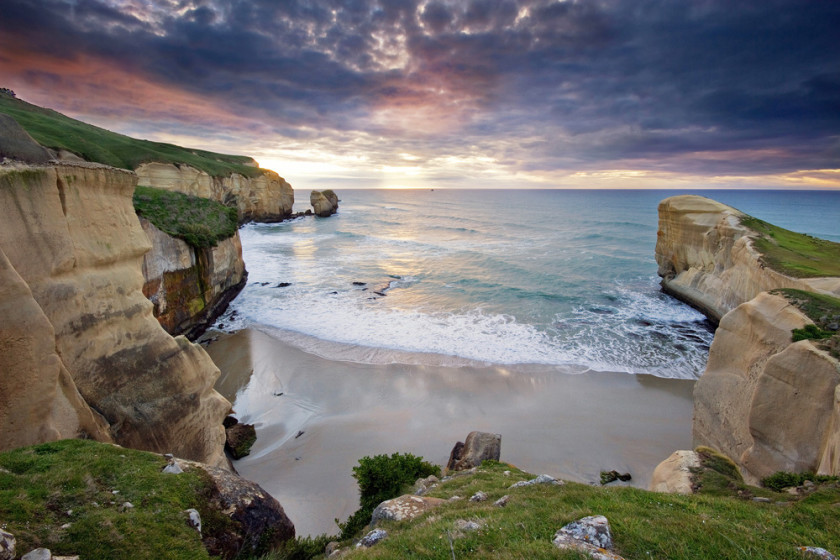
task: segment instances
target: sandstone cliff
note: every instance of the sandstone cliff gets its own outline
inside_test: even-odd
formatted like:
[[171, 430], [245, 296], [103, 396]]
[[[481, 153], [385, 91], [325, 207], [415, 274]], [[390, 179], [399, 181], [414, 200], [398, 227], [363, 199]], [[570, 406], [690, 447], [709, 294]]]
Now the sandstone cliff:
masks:
[[[4, 347], [10, 349], [0, 373], [4, 387], [14, 386], [21, 378], [24, 394], [41, 394], [42, 398], [2, 403], [1, 409], [14, 411], [1, 417], [0, 444], [5, 448], [19, 444], [11, 435], [11, 422], [43, 415], [42, 421], [24, 439], [59, 438], [83, 431], [99, 439], [108, 439], [96, 415], [78, 401], [77, 394], [108, 423], [113, 440], [128, 447], [165, 452], [213, 464], [223, 464], [224, 432], [222, 422], [231, 405], [211, 388], [219, 372], [205, 351], [182, 337], [171, 338], [152, 315], [153, 304], [143, 295], [142, 257], [151, 247], [134, 211], [131, 198], [136, 182], [135, 174], [92, 164], [45, 167], [0, 169], [0, 248], [5, 255], [3, 302], [26, 320], [11, 334], [4, 314]], [[20, 365], [9, 359], [11, 355], [22, 356]]]
[[234, 236], [219, 242], [215, 247], [195, 248], [180, 239], [171, 236], [160, 230], [145, 218], [141, 218], [140, 223], [152, 245], [151, 250], [143, 256], [142, 269], [144, 279], [143, 292], [154, 305], [153, 314], [168, 333], [175, 335], [182, 334], [192, 339], [201, 334], [226, 308], [229, 303], [243, 288], [247, 279], [238, 232]]
[[840, 294], [840, 278], [796, 278], [776, 271], [765, 265], [761, 254], [754, 248], [751, 238], [757, 234], [741, 223], [745, 215], [736, 209], [703, 197], [692, 195], [680, 195], [663, 200], [659, 206], [659, 228], [655, 252], [664, 291], [696, 307], [717, 322], [728, 312], [762, 292], [777, 288], [791, 288]]
[[791, 332], [813, 322], [783, 295], [763, 293], [724, 316], [715, 335], [705, 372], [696, 384], [694, 393], [695, 409], [693, 432], [695, 443], [714, 447], [733, 459], [741, 469], [747, 482], [752, 482], [780, 470], [802, 472], [807, 471], [840, 475], [840, 362], [808, 339], [792, 343]]
[[235, 173], [225, 177], [213, 177], [205, 172], [183, 164], [179, 166], [164, 163], [152, 162], [142, 164], [135, 169], [140, 185], [180, 192], [214, 200], [238, 209], [241, 222], [253, 221], [268, 222], [280, 221], [291, 216], [294, 202], [294, 193], [291, 185], [273, 171], [263, 170], [257, 177], [251, 178]]

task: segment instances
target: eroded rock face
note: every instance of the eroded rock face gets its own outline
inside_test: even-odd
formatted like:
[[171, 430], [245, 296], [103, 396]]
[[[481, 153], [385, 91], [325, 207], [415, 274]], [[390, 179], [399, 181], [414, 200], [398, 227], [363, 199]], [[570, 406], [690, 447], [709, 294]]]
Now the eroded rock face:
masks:
[[312, 205], [314, 214], [320, 217], [327, 217], [337, 212], [339, 200], [336, 194], [331, 190], [319, 191], [313, 190], [310, 195], [310, 204]]
[[826, 352], [819, 350], [809, 341], [791, 342], [791, 330], [812, 323], [808, 318], [781, 296], [763, 293], [737, 308], [722, 319], [712, 344], [706, 370], [695, 386], [694, 394], [695, 408], [693, 431], [695, 445], [707, 445], [720, 451], [735, 461], [747, 482], [753, 483], [776, 471], [814, 471], [838, 475], [838, 423], [837, 387], [840, 382], [840, 364]]
[[694, 195], [680, 195], [663, 200], [659, 205], [659, 225], [655, 255], [664, 291], [698, 308], [716, 322], [737, 306], [756, 297], [759, 293], [778, 288], [794, 288], [809, 291], [828, 291], [840, 296], [840, 279], [806, 279], [792, 278], [763, 266], [760, 262], [760, 255], [752, 246], [749, 237], [753, 232], [739, 223], [743, 213], [733, 208], [710, 199]]
[[[105, 418], [115, 441], [128, 447], [175, 454], [213, 464], [224, 464], [222, 421], [231, 405], [211, 388], [219, 372], [204, 350], [181, 337], [171, 338], [152, 315], [152, 305], [142, 292], [141, 260], [151, 246], [134, 212], [132, 197], [136, 179], [133, 173], [91, 164], [32, 168], [0, 169], [0, 247], [54, 330], [54, 350], [83, 400]], [[72, 423], [58, 430], [63, 434], [76, 429]], [[52, 376], [61, 379], [60, 368], [53, 368]], [[3, 368], [2, 377], [14, 374]]]
[[207, 173], [186, 165], [177, 166], [170, 164], [153, 162], [140, 165], [135, 171], [140, 185], [175, 191], [217, 201], [224, 204], [237, 207], [241, 222], [253, 221], [266, 222], [280, 221], [291, 216], [294, 202], [294, 193], [290, 184], [272, 170], [261, 170], [262, 174], [254, 179], [237, 174], [226, 177], [212, 177]]
[[193, 340], [205, 331], [225, 309], [246, 284], [247, 274], [242, 256], [242, 248], [238, 232], [230, 238], [220, 241], [216, 247], [197, 249], [180, 239], [168, 235], [144, 218], [140, 218], [141, 225], [152, 245], [151, 250], [143, 256], [142, 269], [144, 278], [143, 293], [154, 303], [153, 314], [167, 332], [173, 335], [183, 334]]
[[474, 431], [469, 434], [464, 442], [457, 442], [452, 451], [447, 466], [447, 470], [452, 471], [457, 471], [466, 470], [478, 466], [485, 460], [499, 460], [500, 456], [501, 435], [483, 432]]
[[665, 493], [693, 494], [692, 477], [692, 470], [700, 468], [701, 464], [700, 458], [697, 452], [690, 450], [680, 450], [675, 452], [655, 468], [650, 485], [650, 490]]

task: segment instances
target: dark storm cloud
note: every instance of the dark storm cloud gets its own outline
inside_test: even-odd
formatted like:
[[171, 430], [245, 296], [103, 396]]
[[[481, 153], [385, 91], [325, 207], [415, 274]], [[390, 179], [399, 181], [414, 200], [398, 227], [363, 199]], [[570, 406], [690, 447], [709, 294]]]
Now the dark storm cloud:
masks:
[[[473, 0], [467, 2], [398, 0], [314, 1], [231, 0], [42, 0], [36, 10], [29, 0], [4, 0], [0, 13], [0, 62], [22, 80], [63, 86], [55, 68], [37, 68], [47, 59], [94, 58], [107, 67], [135, 73], [137, 81], [204, 97], [230, 113], [265, 124], [258, 133], [307, 138], [313, 128], [336, 138], [351, 132], [388, 138], [393, 151], [411, 149], [428, 156], [460, 152], [465, 145], [484, 146], [516, 169], [598, 169], [623, 165], [695, 173], [779, 173], [798, 169], [838, 168], [840, 121], [840, 2], [779, 0], [678, 2], [634, 0], [599, 1]], [[106, 87], [92, 105], [104, 105], [109, 93]], [[389, 157], [388, 149], [380, 148], [383, 161]], [[741, 151], [745, 158], [723, 157]]]

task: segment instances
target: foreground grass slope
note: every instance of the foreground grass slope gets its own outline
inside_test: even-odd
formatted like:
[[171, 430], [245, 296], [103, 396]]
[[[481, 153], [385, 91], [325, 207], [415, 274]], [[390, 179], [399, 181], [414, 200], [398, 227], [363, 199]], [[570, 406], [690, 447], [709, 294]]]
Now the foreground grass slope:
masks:
[[787, 230], [750, 216], [746, 216], [741, 219], [742, 224], [756, 232], [753, 241], [754, 246], [763, 256], [762, 260], [766, 266], [790, 276], [799, 278], [830, 277], [840, 276], [840, 244]]
[[200, 559], [209, 557], [197, 531], [187, 525], [186, 509], [195, 508], [200, 512], [204, 525], [226, 521], [205, 507], [209, 483], [201, 472], [188, 471], [178, 475], [168, 475], [161, 472], [167, 461], [159, 455], [83, 440], [64, 440], [0, 453], [0, 524], [16, 537], [18, 553], [22, 554], [37, 547], [49, 548], [53, 553], [79, 556], [85, 559]]
[[206, 172], [212, 176], [228, 176], [235, 172], [247, 177], [258, 177], [262, 171], [247, 164], [253, 160], [246, 156], [227, 155], [200, 150], [192, 150], [169, 144], [136, 139], [116, 133], [70, 118], [55, 111], [36, 106], [0, 92], [0, 112], [10, 115], [41, 145], [57, 150], [67, 150], [87, 160], [126, 169], [134, 170], [141, 164], [151, 161], [178, 164], [186, 164]]
[[[353, 549], [351, 541], [344, 544], [349, 553], [341, 558], [468, 559], [537, 559], [582, 558], [577, 554], [557, 550], [551, 543], [556, 531], [568, 523], [589, 515], [604, 515], [609, 519], [617, 553], [628, 559], [802, 559], [799, 546], [816, 545], [835, 552], [840, 549], [840, 526], [837, 522], [840, 492], [836, 483], [824, 484], [806, 496], [795, 496], [746, 486], [732, 475], [726, 463], [719, 472], [710, 470], [699, 477], [700, 494], [688, 496], [660, 494], [629, 487], [599, 487], [567, 482], [564, 486], [540, 485], [511, 489], [513, 483], [534, 477], [508, 464], [487, 462], [473, 475], [459, 476], [441, 485], [426, 495], [446, 499], [461, 496], [416, 520], [381, 524], [390, 535], [370, 549]], [[458, 531], [455, 525], [457, 520], [472, 520], [483, 527], [475, 532]], [[468, 498], [479, 491], [487, 492], [488, 500], [479, 503], [470, 502]], [[511, 497], [506, 507], [497, 507], [492, 504], [504, 495]], [[758, 503], [751, 499], [757, 495], [770, 499], [770, 503]], [[294, 558], [278, 553], [265, 559]]]

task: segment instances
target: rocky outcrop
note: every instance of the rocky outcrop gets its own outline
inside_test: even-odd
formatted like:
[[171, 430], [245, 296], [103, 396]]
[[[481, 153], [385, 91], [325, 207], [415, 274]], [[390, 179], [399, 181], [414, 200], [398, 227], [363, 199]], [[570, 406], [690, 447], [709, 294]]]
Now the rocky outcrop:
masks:
[[778, 471], [807, 471], [839, 475], [838, 463], [840, 434], [838, 391], [840, 383], [840, 363], [828, 353], [819, 349], [809, 340], [792, 343], [790, 332], [813, 322], [783, 296], [763, 293], [723, 317], [712, 344], [706, 370], [695, 386], [694, 394], [695, 408], [693, 431], [695, 443], [713, 447], [734, 460], [749, 483]]
[[0, 160], [6, 158], [31, 163], [45, 163], [52, 158], [52, 154], [35, 141], [17, 122], [13, 117], [0, 112]]
[[328, 217], [337, 212], [339, 200], [337, 196], [332, 190], [318, 191], [313, 190], [310, 195], [310, 204], [312, 205], [314, 214], [320, 217]]
[[294, 193], [290, 184], [273, 171], [261, 169], [257, 177], [248, 177], [235, 173], [225, 177], [213, 177], [207, 173], [184, 164], [179, 165], [152, 162], [140, 165], [135, 171], [141, 185], [170, 190], [213, 200], [238, 209], [241, 224], [248, 221], [271, 222], [281, 221], [291, 216], [294, 202]]
[[655, 253], [664, 291], [698, 308], [716, 323], [728, 312], [762, 292], [778, 288], [794, 288], [809, 291], [828, 291], [840, 296], [840, 283], [839, 279], [793, 278], [764, 266], [760, 254], [753, 246], [750, 239], [754, 232], [740, 223], [744, 214], [733, 208], [704, 197], [693, 195], [680, 195], [663, 200], [659, 205], [659, 224]]
[[484, 460], [492, 460], [499, 461], [500, 455], [501, 435], [475, 431], [468, 434], [465, 442], [457, 442], [451, 452], [447, 467], [447, 471], [457, 471], [466, 470], [475, 467], [480, 466]]
[[[6, 338], [25, 355], [27, 345], [36, 351], [18, 367], [0, 369], [4, 387], [13, 379], [34, 375], [26, 368], [37, 369], [44, 378], [27, 390], [30, 395], [36, 387], [56, 385], [52, 388], [54, 413], [53, 431], [47, 424], [44, 437], [62, 437], [96, 421], [96, 416], [72, 403], [74, 390], [107, 421], [113, 440], [128, 447], [175, 454], [213, 464], [224, 464], [222, 421], [231, 405], [211, 388], [219, 372], [204, 350], [183, 337], [171, 338], [152, 315], [152, 305], [143, 294], [142, 257], [151, 247], [135, 213], [131, 199], [137, 177], [132, 173], [92, 164], [5, 168], [0, 171], [0, 247], [8, 260], [5, 270], [6, 278], [19, 277], [31, 293], [31, 301], [19, 281], [12, 289], [21, 315], [28, 315], [34, 326], [39, 322], [33, 304], [38, 306], [54, 332], [53, 347], [49, 345], [48, 327], [41, 322], [42, 340], [26, 342], [19, 335]], [[37, 407], [22, 411], [18, 406], [16, 414], [29, 417], [39, 413]], [[42, 407], [45, 399], [32, 399], [29, 406]], [[10, 409], [4, 394], [1, 409]]]
[[152, 245], [151, 250], [143, 256], [142, 269], [144, 279], [143, 292], [154, 305], [153, 314], [168, 333], [174, 335], [183, 334], [193, 340], [205, 331], [226, 308], [232, 299], [241, 291], [247, 280], [247, 274], [242, 256], [242, 248], [238, 233], [231, 237], [221, 241], [215, 247], [197, 248], [160, 230], [147, 220], [141, 217], [140, 222]]
[[665, 493], [692, 494], [694, 492], [693, 479], [694, 472], [701, 467], [700, 455], [695, 451], [689, 450], [677, 450], [655, 468], [650, 485], [650, 490]]

